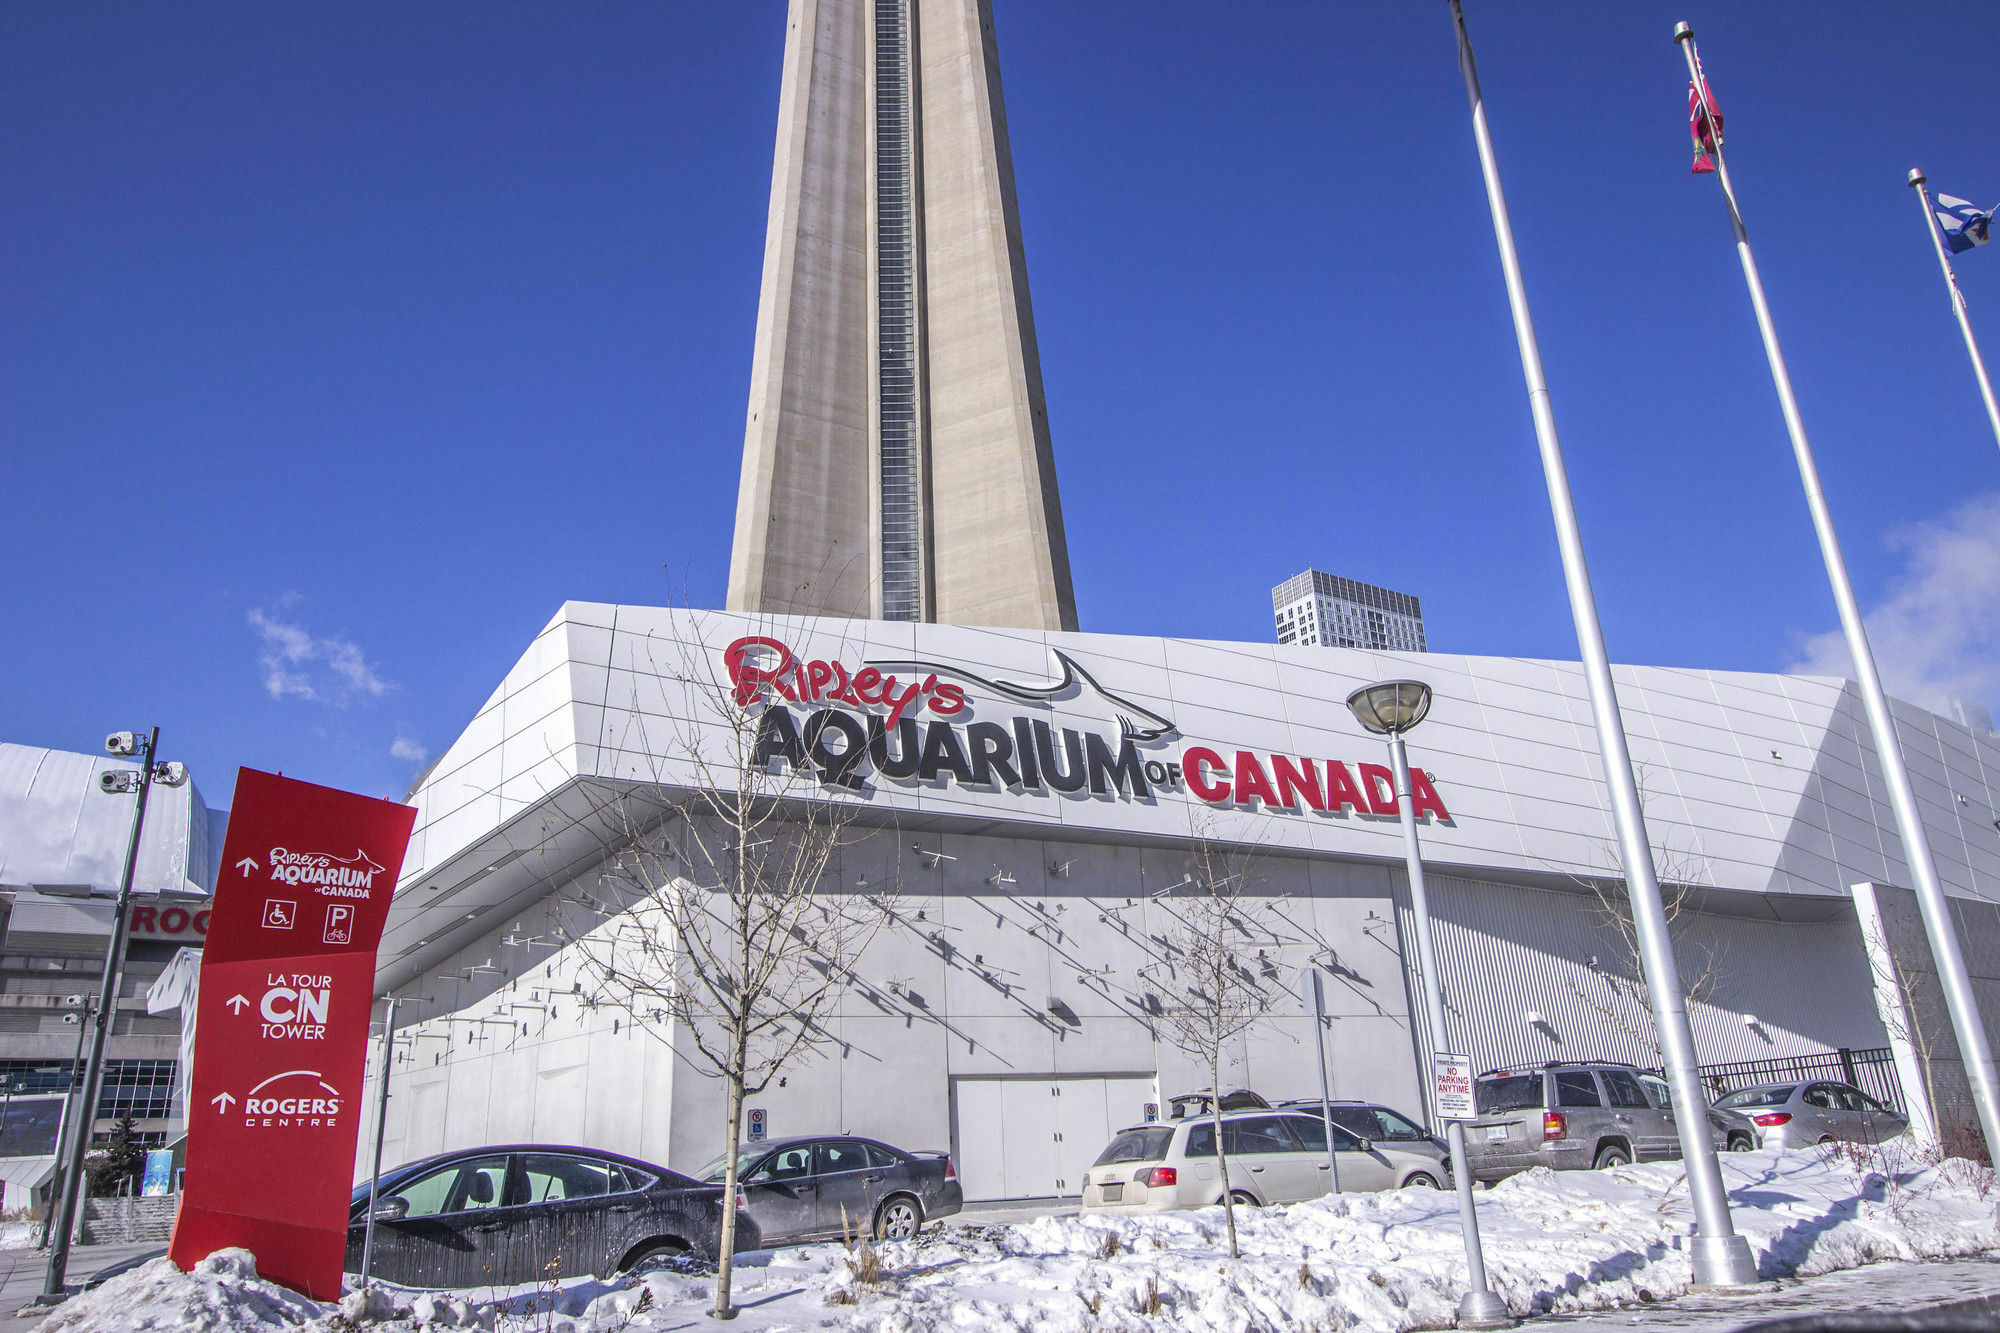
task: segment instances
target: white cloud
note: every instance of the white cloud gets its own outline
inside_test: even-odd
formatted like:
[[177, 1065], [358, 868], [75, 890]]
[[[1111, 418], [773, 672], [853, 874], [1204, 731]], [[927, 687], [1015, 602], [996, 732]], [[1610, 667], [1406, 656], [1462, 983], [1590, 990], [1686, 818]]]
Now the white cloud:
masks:
[[430, 753], [427, 748], [415, 740], [398, 735], [390, 747], [390, 755], [394, 758], [416, 765], [422, 765], [428, 758]]
[[259, 661], [266, 690], [272, 698], [281, 701], [289, 697], [344, 706], [352, 700], [377, 698], [394, 687], [375, 673], [360, 646], [344, 639], [315, 637], [303, 626], [278, 617], [299, 601], [295, 594], [282, 599], [272, 613], [253, 607], [246, 616], [259, 638]]
[[[1954, 697], [1991, 705], [2000, 695], [2000, 493], [1970, 499], [1939, 520], [1912, 525], [1890, 535], [1889, 547], [1903, 555], [1904, 567], [1891, 584], [1888, 598], [1865, 613], [1870, 641], [1889, 693], [1942, 713]], [[1852, 677], [1852, 667], [1842, 634], [1832, 631], [1805, 638], [1791, 672]]]

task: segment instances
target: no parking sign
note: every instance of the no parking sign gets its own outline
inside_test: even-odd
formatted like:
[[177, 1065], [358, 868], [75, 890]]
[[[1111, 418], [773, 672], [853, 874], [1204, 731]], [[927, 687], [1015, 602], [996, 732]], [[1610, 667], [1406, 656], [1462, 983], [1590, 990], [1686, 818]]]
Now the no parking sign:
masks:
[[748, 1140], [752, 1142], [760, 1142], [765, 1140], [767, 1127], [767, 1112], [762, 1108], [750, 1108], [747, 1113]]

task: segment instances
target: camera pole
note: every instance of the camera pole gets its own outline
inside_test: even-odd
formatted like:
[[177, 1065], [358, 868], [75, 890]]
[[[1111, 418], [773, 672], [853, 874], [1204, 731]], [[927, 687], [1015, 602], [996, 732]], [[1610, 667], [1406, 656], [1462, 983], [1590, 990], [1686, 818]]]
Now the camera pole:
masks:
[[43, 1290], [37, 1303], [57, 1303], [65, 1296], [65, 1277], [82, 1184], [82, 1169], [90, 1138], [102, 1081], [104, 1052], [115, 1007], [129, 929], [129, 906], [145, 813], [154, 776], [159, 730], [156, 726], [139, 746], [138, 790], [125, 862], [103, 969], [80, 1102], [64, 1168], [63, 1190]]

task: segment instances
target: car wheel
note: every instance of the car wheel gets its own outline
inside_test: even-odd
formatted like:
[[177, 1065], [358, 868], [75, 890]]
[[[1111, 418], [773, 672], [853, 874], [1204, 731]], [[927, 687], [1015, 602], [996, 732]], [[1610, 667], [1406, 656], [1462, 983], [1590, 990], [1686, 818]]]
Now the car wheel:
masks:
[[1418, 1188], [1435, 1189], [1440, 1188], [1440, 1182], [1429, 1173], [1417, 1172], [1403, 1182], [1403, 1188]]
[[874, 1223], [874, 1237], [878, 1240], [902, 1240], [914, 1237], [922, 1226], [922, 1211], [920, 1205], [911, 1197], [899, 1195], [886, 1200], [877, 1211]]
[[689, 1256], [689, 1248], [682, 1242], [670, 1239], [646, 1242], [628, 1254], [618, 1271], [622, 1274], [639, 1274], [673, 1268]]
[[1601, 1170], [1630, 1164], [1630, 1155], [1624, 1148], [1616, 1145], [1610, 1145], [1601, 1149], [1594, 1160], [1593, 1169]]
[[1731, 1152], [1748, 1152], [1753, 1150], [1755, 1145], [1751, 1137], [1740, 1135], [1730, 1137], [1726, 1149]]
[[1235, 1190], [1230, 1193], [1234, 1205], [1245, 1207], [1260, 1207], [1259, 1201], [1249, 1192], [1242, 1190]]

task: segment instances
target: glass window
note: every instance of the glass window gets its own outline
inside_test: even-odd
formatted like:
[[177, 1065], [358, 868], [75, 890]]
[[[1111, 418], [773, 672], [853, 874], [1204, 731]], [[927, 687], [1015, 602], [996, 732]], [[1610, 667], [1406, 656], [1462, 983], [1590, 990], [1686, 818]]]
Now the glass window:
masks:
[[522, 1169], [520, 1194], [513, 1202], [527, 1204], [603, 1196], [615, 1192], [612, 1166], [600, 1160], [549, 1154], [524, 1154], [521, 1159]]
[[1558, 1105], [1566, 1107], [1596, 1107], [1602, 1105], [1595, 1078], [1589, 1071], [1582, 1070], [1558, 1071], [1555, 1078]]
[[1335, 1125], [1349, 1134], [1358, 1137], [1377, 1137], [1379, 1124], [1372, 1108], [1356, 1106], [1338, 1106], [1331, 1108], [1331, 1115]]
[[1645, 1092], [1651, 1096], [1653, 1105], [1658, 1108], [1668, 1110], [1673, 1109], [1673, 1100], [1670, 1087], [1662, 1078], [1640, 1074], [1639, 1081]]
[[1738, 1109], [1748, 1107], [1765, 1107], [1781, 1105], [1789, 1101], [1798, 1085], [1785, 1085], [1777, 1087], [1753, 1088], [1733, 1092], [1720, 1099], [1715, 1105], [1724, 1109]]
[[1850, 1090], [1849, 1094], [1853, 1109], [1870, 1114], [1890, 1114], [1885, 1106], [1868, 1095], [1857, 1090]]
[[1287, 1118], [1274, 1116], [1255, 1116], [1225, 1122], [1225, 1140], [1230, 1154], [1251, 1155], [1300, 1151], [1299, 1143], [1287, 1127]]
[[407, 1207], [406, 1218], [416, 1218], [497, 1206], [502, 1194], [507, 1172], [507, 1160], [503, 1155], [454, 1163], [422, 1176], [387, 1197], [405, 1201]]
[[1402, 1142], [1419, 1141], [1428, 1141], [1432, 1138], [1429, 1133], [1399, 1114], [1387, 1108], [1377, 1107], [1373, 1111], [1381, 1127], [1381, 1133], [1375, 1137], [1388, 1141]]
[[1216, 1153], [1214, 1130], [1212, 1122], [1204, 1122], [1188, 1128], [1185, 1155], [1189, 1157], [1214, 1157]]
[[1650, 1109], [1650, 1105], [1638, 1081], [1631, 1073], [1621, 1070], [1608, 1069], [1599, 1071], [1611, 1106], [1622, 1108]]
[[1126, 1162], [1147, 1162], [1160, 1160], [1164, 1157], [1174, 1131], [1170, 1128], [1160, 1128], [1128, 1131], [1117, 1135], [1095, 1161], [1092, 1165], [1102, 1165]]
[[893, 1150], [879, 1144], [868, 1142], [863, 1144], [870, 1165], [879, 1169], [893, 1169], [903, 1165], [905, 1160]]
[[613, 1167], [615, 1175], [613, 1190], [617, 1193], [641, 1191], [648, 1189], [656, 1182], [656, 1177], [629, 1167]]
[[866, 1148], [859, 1142], [851, 1139], [826, 1141], [817, 1145], [818, 1157], [817, 1171], [822, 1175], [868, 1169], [870, 1164]]
[[1805, 1104], [1822, 1109], [1839, 1109], [1835, 1096], [1835, 1090], [1825, 1085], [1811, 1085], [1800, 1098]]
[[1480, 1079], [1475, 1086], [1476, 1109], [1482, 1115], [1525, 1109], [1540, 1109], [1543, 1104], [1543, 1080], [1540, 1074]]
[[[1314, 1116], [1287, 1117], [1286, 1124], [1298, 1139], [1303, 1150], [1322, 1155], [1327, 1151], [1327, 1134], [1325, 1122]], [[1359, 1138], [1372, 1137], [1365, 1133], [1357, 1135], [1347, 1128], [1337, 1118], [1333, 1128], [1334, 1149], [1341, 1152], [1354, 1152], [1360, 1149]]]
[[747, 1179], [752, 1183], [766, 1183], [798, 1180], [810, 1176], [812, 1169], [812, 1147], [808, 1144], [781, 1149], [771, 1154]]

